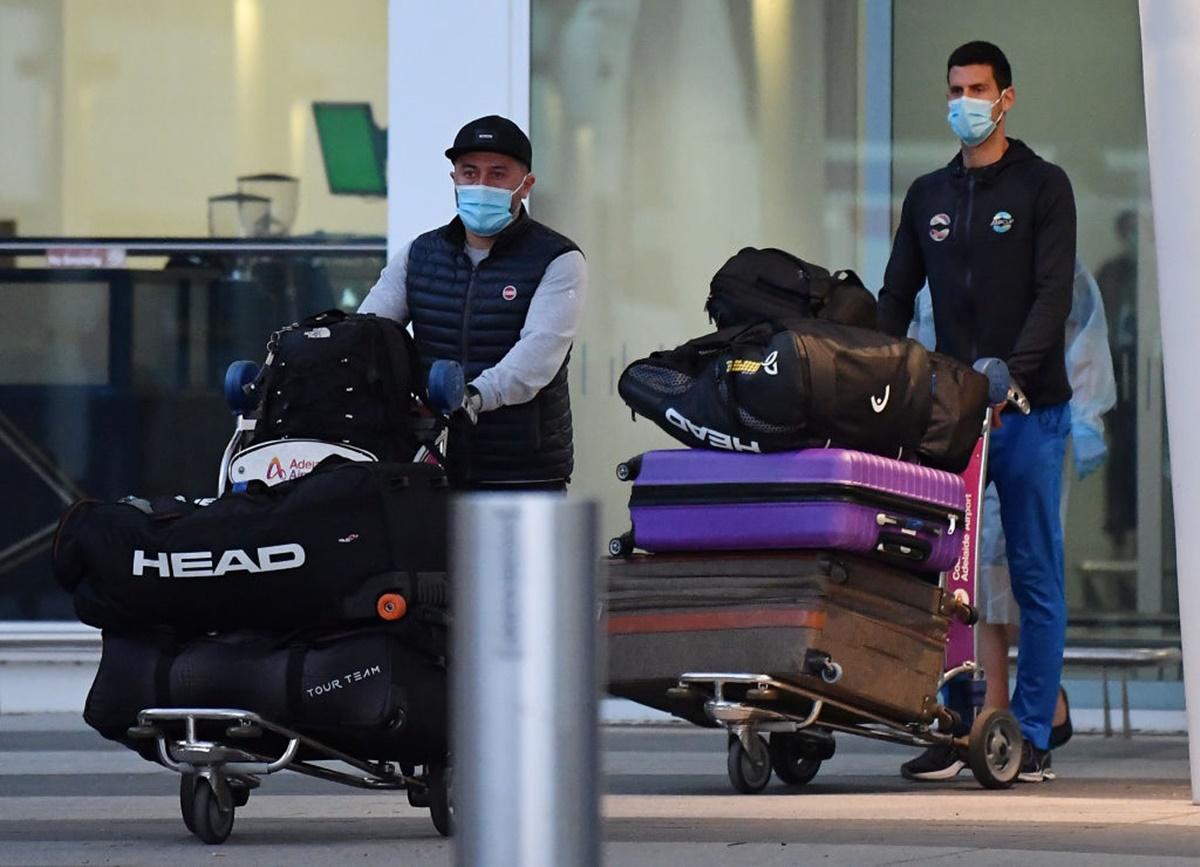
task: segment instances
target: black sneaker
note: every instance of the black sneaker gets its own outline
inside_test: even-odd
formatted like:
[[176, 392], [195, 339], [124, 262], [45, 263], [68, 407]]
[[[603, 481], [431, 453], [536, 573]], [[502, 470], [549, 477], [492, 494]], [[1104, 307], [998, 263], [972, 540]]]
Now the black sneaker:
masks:
[[1056, 779], [1056, 774], [1052, 768], [1052, 752], [1047, 752], [1043, 766], [1043, 779], [1046, 781], [1051, 781]]
[[1073, 734], [1073, 728], [1070, 716], [1070, 710], [1069, 703], [1066, 691], [1060, 685], [1060, 692], [1062, 696], [1066, 713], [1064, 722], [1058, 725], [1052, 727], [1049, 740], [1049, 747], [1051, 750], [1059, 748], [1068, 742], [1071, 738]]
[[939, 781], [952, 779], [958, 775], [966, 765], [955, 748], [947, 745], [936, 745], [928, 748], [919, 756], [903, 764], [901, 768], [901, 775], [907, 779], [921, 781]]
[[1039, 749], [1026, 740], [1022, 748], [1022, 760], [1018, 780], [1022, 782], [1042, 782], [1046, 777], [1046, 770], [1048, 763], [1049, 751]]

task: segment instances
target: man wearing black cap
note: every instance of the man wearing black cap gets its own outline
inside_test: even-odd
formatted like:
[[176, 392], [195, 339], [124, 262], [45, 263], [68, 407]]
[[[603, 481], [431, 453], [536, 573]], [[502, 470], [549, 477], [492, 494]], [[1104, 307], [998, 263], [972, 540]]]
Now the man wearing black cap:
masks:
[[583, 255], [571, 240], [530, 218], [522, 203], [534, 185], [531, 142], [514, 122], [492, 114], [466, 124], [444, 155], [452, 161], [457, 215], [449, 224], [422, 234], [404, 246], [386, 267], [358, 311], [386, 316], [411, 325], [426, 375], [434, 360], [449, 359], [462, 363], [468, 382], [467, 416], [477, 422], [473, 427], [459, 419], [451, 428], [449, 475], [458, 486], [564, 490], [573, 469], [572, 425], [567, 376], [570, 347], [579, 322], [586, 286], [586, 269]]

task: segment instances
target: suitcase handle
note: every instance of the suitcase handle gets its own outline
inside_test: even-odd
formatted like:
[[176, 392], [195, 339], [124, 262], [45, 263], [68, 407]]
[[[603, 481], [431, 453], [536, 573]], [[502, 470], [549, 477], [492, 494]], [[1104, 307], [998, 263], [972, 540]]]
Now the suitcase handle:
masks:
[[881, 527], [895, 527], [902, 536], [915, 538], [916, 533], [923, 531], [935, 537], [942, 535], [943, 527], [935, 523], [912, 517], [900, 517], [881, 512], [876, 515], [876, 524]]
[[891, 555], [915, 562], [923, 562], [929, 558], [932, 552], [932, 546], [926, 541], [916, 537], [894, 533], [883, 532], [879, 535], [876, 547], [877, 552]]

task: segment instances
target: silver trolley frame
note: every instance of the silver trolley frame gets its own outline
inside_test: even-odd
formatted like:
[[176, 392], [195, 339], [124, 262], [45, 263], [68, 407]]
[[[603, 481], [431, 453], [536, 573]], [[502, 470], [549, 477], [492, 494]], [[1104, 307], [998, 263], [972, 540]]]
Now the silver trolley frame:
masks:
[[[448, 834], [450, 814], [448, 768], [430, 765], [418, 776], [389, 761], [366, 761], [245, 710], [229, 708], [147, 708], [138, 713], [138, 725], [127, 730], [130, 739], [155, 741], [157, 762], [180, 774], [180, 805], [185, 826], [206, 843], [221, 843], [231, 834], [236, 808], [246, 804], [251, 791], [259, 786], [262, 777], [286, 770], [362, 789], [407, 791], [411, 806], [428, 807], [438, 832]], [[226, 724], [223, 740], [218, 741], [199, 738], [198, 723]], [[256, 743], [273, 734], [286, 743], [279, 755], [271, 755]], [[322, 760], [342, 762], [359, 774], [315, 764]], [[320, 759], [300, 758], [302, 749]]]

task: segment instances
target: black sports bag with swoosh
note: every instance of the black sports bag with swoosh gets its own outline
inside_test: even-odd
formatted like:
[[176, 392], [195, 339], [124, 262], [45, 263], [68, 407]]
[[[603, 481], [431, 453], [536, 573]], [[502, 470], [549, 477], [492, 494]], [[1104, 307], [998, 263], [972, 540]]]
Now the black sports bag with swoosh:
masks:
[[636, 415], [645, 416], [685, 445], [745, 452], [771, 452], [829, 445], [911, 460], [961, 473], [980, 434], [986, 403], [986, 379], [958, 362], [926, 351], [917, 341], [891, 338], [875, 331], [811, 319], [793, 319], [722, 330], [634, 362], [623, 372], [617, 390]]

